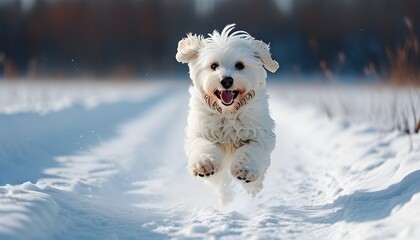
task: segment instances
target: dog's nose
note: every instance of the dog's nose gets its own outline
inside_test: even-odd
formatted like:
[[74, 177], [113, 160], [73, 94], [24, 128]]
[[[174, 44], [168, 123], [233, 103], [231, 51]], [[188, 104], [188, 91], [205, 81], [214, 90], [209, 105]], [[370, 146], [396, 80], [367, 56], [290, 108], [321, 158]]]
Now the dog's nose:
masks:
[[221, 80], [221, 82], [222, 86], [226, 89], [230, 88], [233, 84], [234, 81], [232, 77], [225, 77], [225, 78]]

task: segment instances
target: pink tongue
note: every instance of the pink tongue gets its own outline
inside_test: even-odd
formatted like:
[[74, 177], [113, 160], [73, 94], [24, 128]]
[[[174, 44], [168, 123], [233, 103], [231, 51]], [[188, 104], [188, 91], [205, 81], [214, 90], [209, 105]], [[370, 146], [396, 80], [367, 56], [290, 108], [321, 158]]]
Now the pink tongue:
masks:
[[228, 104], [232, 103], [233, 99], [234, 96], [233, 91], [229, 90], [222, 90], [221, 93], [221, 100], [222, 100], [224, 104]]

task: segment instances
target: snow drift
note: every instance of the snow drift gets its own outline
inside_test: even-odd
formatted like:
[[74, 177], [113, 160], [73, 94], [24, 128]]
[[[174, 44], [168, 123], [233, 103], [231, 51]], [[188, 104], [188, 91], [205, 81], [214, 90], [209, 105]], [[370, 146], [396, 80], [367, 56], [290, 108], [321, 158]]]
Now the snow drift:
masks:
[[[188, 107], [188, 82], [156, 81], [155, 82], [114, 84], [108, 83], [38, 83], [30, 82], [0, 83], [0, 239], [185, 239], [198, 238], [243, 239], [251, 238], [262, 239], [417, 239], [420, 235], [420, 135], [408, 135], [396, 129], [386, 128], [355, 110], [350, 117], [336, 112], [337, 93], [308, 94], [310, 88], [269, 84], [271, 114], [276, 122], [277, 146], [272, 155], [272, 164], [266, 175], [265, 187], [256, 198], [249, 198], [239, 187], [235, 189], [235, 199], [231, 204], [221, 205], [211, 189], [198, 179], [188, 175], [183, 147], [184, 132]], [[369, 102], [364, 86], [356, 86], [344, 101], [351, 109], [364, 109], [357, 99], [362, 98]], [[335, 115], [329, 119], [324, 103]]]

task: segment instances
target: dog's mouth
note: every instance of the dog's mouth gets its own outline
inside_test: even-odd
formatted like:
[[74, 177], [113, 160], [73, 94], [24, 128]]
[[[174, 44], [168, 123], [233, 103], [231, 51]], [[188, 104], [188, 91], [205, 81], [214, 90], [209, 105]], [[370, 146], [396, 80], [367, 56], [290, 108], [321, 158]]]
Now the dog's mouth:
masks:
[[228, 106], [232, 105], [234, 101], [234, 99], [238, 96], [239, 92], [238, 90], [216, 90], [214, 93], [218, 99], [220, 99], [223, 105]]

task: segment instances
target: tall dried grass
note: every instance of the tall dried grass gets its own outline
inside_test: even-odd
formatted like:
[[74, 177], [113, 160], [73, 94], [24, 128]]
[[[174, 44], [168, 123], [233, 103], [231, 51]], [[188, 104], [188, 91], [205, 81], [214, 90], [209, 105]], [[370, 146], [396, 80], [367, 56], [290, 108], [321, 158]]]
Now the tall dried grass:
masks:
[[399, 88], [402, 86], [407, 89], [406, 99], [402, 101], [403, 106], [400, 112], [394, 112], [402, 117], [398, 125], [399, 129], [408, 134], [419, 133], [420, 127], [420, 95], [418, 90], [420, 86], [420, 68], [419, 64], [420, 52], [420, 44], [414, 29], [412, 21], [408, 17], [404, 17], [404, 23], [408, 30], [408, 34], [403, 44], [396, 47], [394, 51], [387, 49], [386, 50], [391, 66], [389, 81], [392, 86]]
[[[385, 80], [380, 84], [366, 86], [369, 91], [365, 91], [360, 88], [355, 92], [353, 88], [349, 93], [349, 88], [333, 87], [333, 92], [326, 93], [327, 95], [326, 100], [320, 104], [322, 109], [329, 118], [337, 117], [352, 118], [356, 118], [362, 116], [366, 119], [372, 120], [386, 126], [387, 129], [397, 129], [408, 134], [415, 134], [420, 133], [420, 44], [415, 32], [412, 21], [406, 17], [404, 23], [408, 30], [408, 34], [404, 42], [393, 50], [389, 48], [385, 49], [390, 64], [384, 68], [389, 70], [381, 78]], [[320, 67], [323, 71], [325, 75], [332, 83], [336, 83], [333, 78], [335, 77], [334, 73], [325, 61], [320, 61]], [[374, 64], [370, 62], [363, 70], [367, 78], [372, 76], [379, 77], [379, 75]], [[364, 102], [357, 101], [364, 98]]]
[[420, 50], [420, 45], [414, 29], [412, 21], [409, 18], [405, 17], [404, 20], [405, 25], [408, 29], [408, 33], [407, 37], [402, 45], [398, 45], [394, 51], [389, 48], [385, 49], [391, 66], [389, 79], [391, 84], [399, 86], [404, 85], [411, 84], [416, 85], [420, 85], [420, 70], [419, 66]]

